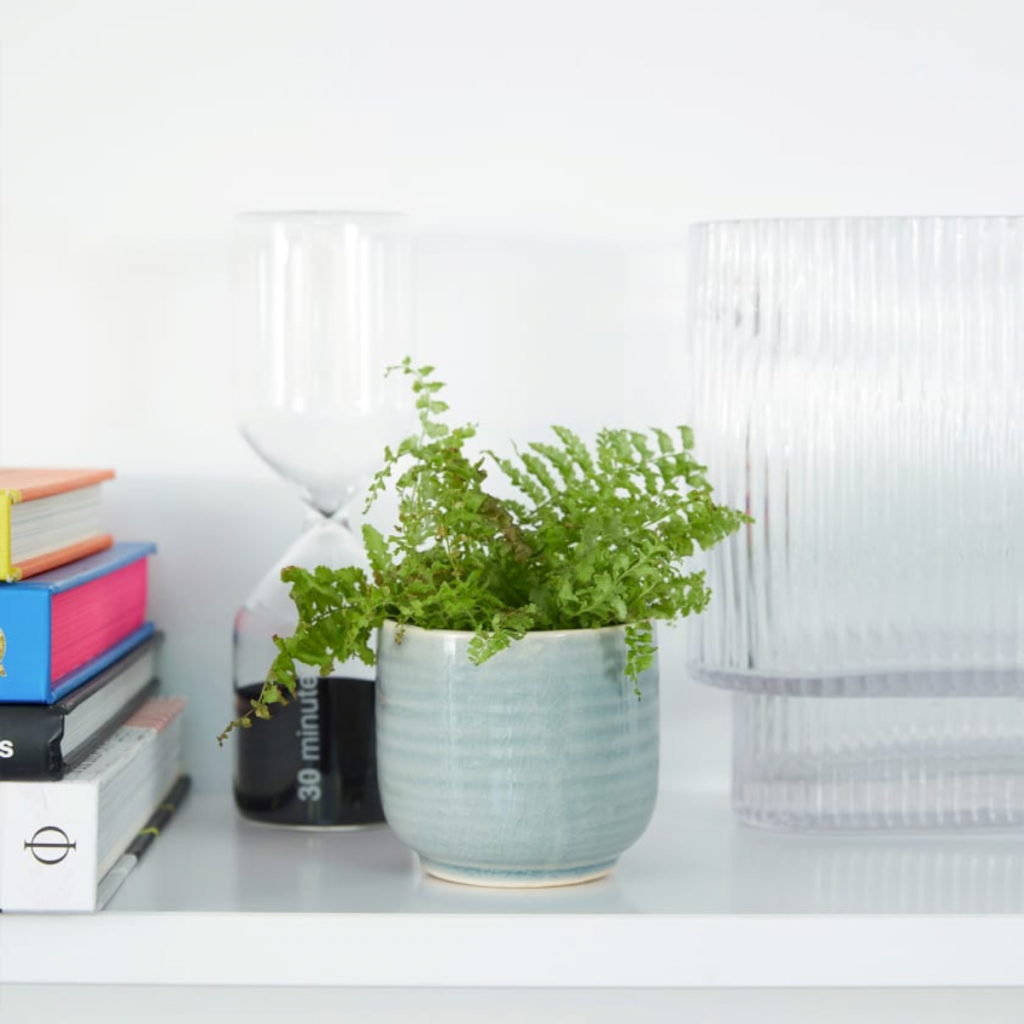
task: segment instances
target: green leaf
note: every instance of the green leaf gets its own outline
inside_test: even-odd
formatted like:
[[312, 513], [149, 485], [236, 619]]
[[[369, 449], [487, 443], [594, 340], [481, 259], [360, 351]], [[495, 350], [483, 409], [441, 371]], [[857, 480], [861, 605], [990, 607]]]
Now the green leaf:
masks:
[[670, 435], [664, 429], [655, 428], [653, 432], [656, 438], [660, 452], [663, 454], [670, 454], [675, 452], [675, 446]]
[[376, 570], [382, 572], [386, 570], [388, 565], [388, 547], [383, 535], [369, 523], [363, 524], [362, 531], [364, 545], [370, 565]]

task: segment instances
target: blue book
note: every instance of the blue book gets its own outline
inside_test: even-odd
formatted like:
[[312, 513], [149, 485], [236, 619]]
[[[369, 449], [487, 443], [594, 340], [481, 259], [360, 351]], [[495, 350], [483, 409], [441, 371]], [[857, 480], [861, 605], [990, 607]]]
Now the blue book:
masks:
[[148, 589], [147, 556], [155, 552], [155, 545], [121, 543], [108, 550], [20, 582], [0, 584], [0, 703], [29, 703], [52, 704], [102, 671], [153, 633], [153, 625], [145, 620]]

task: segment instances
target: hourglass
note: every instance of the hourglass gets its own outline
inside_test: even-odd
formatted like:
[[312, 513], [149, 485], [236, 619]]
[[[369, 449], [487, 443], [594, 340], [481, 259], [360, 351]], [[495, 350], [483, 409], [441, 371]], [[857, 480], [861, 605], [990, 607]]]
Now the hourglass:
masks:
[[[233, 224], [232, 269], [235, 407], [239, 429], [251, 446], [282, 477], [296, 486], [310, 509], [305, 531], [263, 578], [236, 616], [234, 635], [234, 682], [237, 713], [242, 714], [259, 691], [275, 652], [273, 634], [289, 635], [298, 618], [280, 574], [285, 565], [306, 567], [366, 565], [361, 542], [351, 531], [347, 509], [382, 459], [384, 448], [405, 434], [413, 419], [406, 387], [386, 370], [409, 354], [410, 240], [407, 219], [397, 214], [312, 212], [243, 214]], [[383, 822], [376, 776], [373, 670], [354, 659], [337, 666], [328, 678], [300, 665], [296, 699], [250, 729], [235, 731], [235, 799], [244, 816], [266, 823], [294, 826], [356, 828]]]

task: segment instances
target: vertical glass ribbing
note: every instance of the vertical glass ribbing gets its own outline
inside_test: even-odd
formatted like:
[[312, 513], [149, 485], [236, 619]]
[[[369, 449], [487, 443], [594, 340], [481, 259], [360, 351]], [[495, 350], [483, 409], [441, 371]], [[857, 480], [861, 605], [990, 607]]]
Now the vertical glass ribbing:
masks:
[[[1024, 824], [1024, 727], [1014, 695], [1024, 695], [1022, 592], [1024, 584], [1024, 438], [1019, 407], [1024, 365], [1024, 225], [1019, 218], [897, 218], [738, 222], [701, 225], [692, 234], [690, 364], [684, 405], [722, 502], [747, 509], [758, 521], [709, 557], [709, 578], [716, 598], [695, 625], [697, 670], [704, 679], [736, 689], [736, 804], [751, 820], [860, 826]], [[877, 763], [869, 786], [864, 774], [872, 757]]]
[[832, 698], [736, 693], [733, 698], [734, 803], [739, 817], [751, 824], [802, 830], [857, 829], [1018, 828], [1024, 825], [1024, 701], [1017, 697], [943, 698]]

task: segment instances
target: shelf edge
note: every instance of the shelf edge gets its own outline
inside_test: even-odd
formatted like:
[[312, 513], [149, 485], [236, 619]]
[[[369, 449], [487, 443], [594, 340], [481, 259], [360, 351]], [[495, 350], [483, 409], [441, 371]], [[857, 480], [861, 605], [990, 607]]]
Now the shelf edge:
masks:
[[1024, 916], [936, 916], [544, 915], [323, 914], [107, 913], [95, 915], [4, 916], [0, 921], [0, 983], [354, 986], [385, 987], [868, 987], [1007, 986], [1024, 985]]

